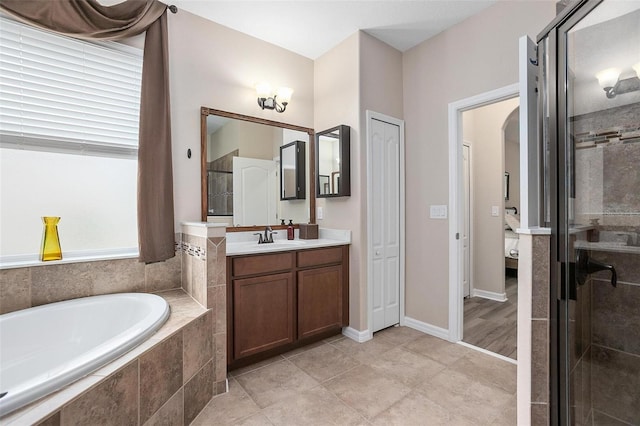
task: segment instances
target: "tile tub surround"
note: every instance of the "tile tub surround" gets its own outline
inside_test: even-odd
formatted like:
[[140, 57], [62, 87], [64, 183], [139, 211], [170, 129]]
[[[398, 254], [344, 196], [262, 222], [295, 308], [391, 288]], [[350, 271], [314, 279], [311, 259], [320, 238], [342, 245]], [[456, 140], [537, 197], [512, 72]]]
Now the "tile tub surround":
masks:
[[184, 222], [182, 226], [182, 237], [180, 247], [180, 255], [182, 267], [182, 288], [204, 307], [212, 310], [212, 321], [211, 338], [215, 352], [212, 378], [216, 394], [226, 392], [227, 338], [227, 306], [226, 301], [227, 293], [226, 260], [226, 226], [222, 224], [199, 222]]
[[159, 293], [170, 303], [171, 317], [155, 335], [138, 347], [97, 371], [67, 387], [1, 419], [3, 425], [45, 424], [50, 425], [85, 424], [139, 425], [146, 424], [161, 424], [171, 419], [170, 424], [182, 425], [190, 423], [216, 392], [213, 379], [215, 370], [213, 339], [213, 312], [202, 307], [182, 290], [172, 290]]
[[36, 266], [0, 270], [0, 314], [6, 313], [54, 302], [89, 296], [125, 292], [155, 292], [181, 288], [181, 257], [178, 255], [164, 262], [145, 265], [136, 259], [124, 259], [58, 264], [44, 264]]

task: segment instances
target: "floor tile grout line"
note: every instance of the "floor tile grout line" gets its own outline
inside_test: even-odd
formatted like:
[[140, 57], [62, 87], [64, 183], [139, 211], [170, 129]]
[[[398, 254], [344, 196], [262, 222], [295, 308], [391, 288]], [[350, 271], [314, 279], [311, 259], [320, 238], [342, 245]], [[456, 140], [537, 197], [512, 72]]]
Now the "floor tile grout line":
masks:
[[235, 377], [235, 378], [254, 372], [262, 369], [282, 361], [286, 359], [286, 358], [281, 355], [277, 355], [272, 358], [275, 358], [280, 357], [281, 359], [280, 360], [276, 360], [267, 364], [261, 366], [236, 375], [237, 374], [232, 374], [231, 377]]
[[[393, 342], [393, 335], [380, 335], [373, 338], [382, 341], [384, 350], [378, 351], [379, 345], [374, 345], [374, 356], [366, 356], [368, 351], [364, 351], [356, 350], [355, 354], [350, 353], [342, 349], [335, 344], [343, 339], [338, 339], [333, 342], [327, 342], [310, 349], [323, 348], [331, 348], [340, 352], [342, 356], [351, 361], [355, 361], [357, 364], [339, 373], [325, 379], [321, 380], [316, 379], [303, 368], [298, 366], [295, 362], [298, 357], [303, 355], [309, 351], [304, 351], [292, 356], [280, 356], [282, 358], [268, 364], [244, 373], [238, 376], [230, 377], [244, 394], [247, 398], [252, 403], [256, 410], [252, 413], [234, 420], [235, 424], [245, 421], [252, 416], [256, 416], [262, 418], [263, 422], [275, 426], [279, 424], [277, 420], [272, 420], [267, 414], [269, 407], [286, 402], [286, 399], [281, 398], [277, 401], [270, 404], [264, 408], [260, 406], [238, 379], [252, 372], [257, 372], [267, 367], [279, 364], [284, 360], [289, 361], [288, 365], [292, 365], [304, 374], [310, 377], [314, 381], [314, 385], [310, 388], [303, 391], [306, 392], [315, 389], [322, 389], [332, 395], [341, 405], [356, 414], [361, 424], [373, 424], [380, 415], [400, 403], [411, 395], [420, 395], [428, 399], [438, 407], [452, 419], [455, 420], [458, 416], [455, 411], [450, 411], [440, 404], [427, 397], [420, 388], [420, 382], [413, 386], [406, 384], [401, 378], [394, 375], [389, 376], [385, 369], [379, 370], [372, 366], [374, 360], [380, 355], [387, 353], [393, 349], [398, 348], [412, 354], [421, 359], [425, 359], [442, 366], [442, 369], [434, 374], [433, 377], [440, 374], [447, 375], [454, 371], [465, 376], [474, 381], [489, 385], [508, 394], [510, 393], [501, 387], [483, 380], [474, 376], [470, 376], [461, 371], [455, 369], [454, 364], [448, 365], [443, 363], [427, 354], [412, 350], [407, 346], [421, 338], [426, 337], [436, 339], [435, 337], [426, 334], [413, 337], [406, 341], [402, 334], [399, 334], [397, 340]], [[361, 366], [375, 370], [378, 375], [403, 385], [405, 389], [400, 397], [386, 408], [369, 419], [355, 407], [350, 405], [347, 401], [342, 399], [327, 386], [332, 381], [338, 378]], [[435, 349], [439, 351], [441, 347], [445, 349], [450, 346], [458, 346], [443, 339], [437, 339], [438, 342], [446, 342]], [[466, 357], [470, 359], [470, 351], [460, 348], [467, 352], [459, 358], [461, 360]], [[431, 342], [428, 340], [422, 344], [424, 349], [428, 349]], [[496, 414], [490, 421], [500, 420], [500, 414]], [[242, 381], [246, 382], [253, 378], [247, 378]], [[473, 420], [463, 415], [463, 418], [469, 420]], [[474, 421], [473, 424], [485, 424]], [[354, 347], [348, 345], [347, 348], [351, 349]], [[503, 408], [507, 406], [506, 400]], [[495, 413], [486, 413], [492, 415]], [[325, 347], [324, 344], [330, 345]]]

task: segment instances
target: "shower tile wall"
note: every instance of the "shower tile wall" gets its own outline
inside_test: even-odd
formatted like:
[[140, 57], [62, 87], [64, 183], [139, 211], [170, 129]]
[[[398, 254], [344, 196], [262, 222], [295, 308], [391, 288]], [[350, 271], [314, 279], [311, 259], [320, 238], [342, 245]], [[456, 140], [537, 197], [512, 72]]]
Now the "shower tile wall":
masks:
[[239, 150], [237, 149], [213, 161], [207, 163], [207, 175], [209, 192], [208, 195], [208, 202], [209, 214], [216, 215], [232, 215], [233, 211], [233, 158], [239, 156]]
[[634, 246], [625, 252], [591, 251], [592, 258], [607, 264], [614, 264], [618, 273], [618, 284], [616, 288], [611, 285], [609, 272], [594, 273], [584, 286], [578, 286], [578, 301], [570, 313], [575, 329], [573, 383], [575, 387], [573, 406], [578, 424], [640, 424], [640, 314], [640, 191], [638, 187], [640, 180], [640, 104], [636, 103], [572, 118], [575, 134], [577, 175], [590, 176], [586, 182], [576, 182], [576, 202], [575, 211], [584, 213], [576, 218], [576, 223], [588, 224], [591, 219], [599, 219], [600, 241], [615, 241]]
[[[640, 264], [638, 254], [626, 255], [593, 252], [594, 257], [605, 261], [613, 261], [619, 274], [618, 287], [612, 288], [607, 276], [604, 280], [599, 273], [592, 281], [592, 343], [591, 348], [592, 404], [595, 411], [635, 425], [640, 424], [640, 284], [639, 274]], [[620, 262], [619, 257], [627, 258]]]

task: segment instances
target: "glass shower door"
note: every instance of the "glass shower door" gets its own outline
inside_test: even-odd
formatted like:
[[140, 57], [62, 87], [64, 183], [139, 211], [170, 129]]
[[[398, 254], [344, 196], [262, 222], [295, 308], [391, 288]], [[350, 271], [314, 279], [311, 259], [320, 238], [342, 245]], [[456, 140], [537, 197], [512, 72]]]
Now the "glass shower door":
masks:
[[560, 386], [560, 423], [575, 425], [640, 425], [640, 2], [606, 0], [602, 2], [589, 2], [558, 28], [558, 153], [557, 217], [553, 228], [557, 238], [561, 280], [558, 309], [560, 356], [559, 368]]

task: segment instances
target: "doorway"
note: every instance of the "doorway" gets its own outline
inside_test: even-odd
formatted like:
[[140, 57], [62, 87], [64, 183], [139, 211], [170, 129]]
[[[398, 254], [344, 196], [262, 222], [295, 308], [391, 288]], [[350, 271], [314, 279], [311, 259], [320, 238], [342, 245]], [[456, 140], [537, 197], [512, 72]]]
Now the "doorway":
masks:
[[368, 322], [371, 335], [377, 331], [398, 324], [402, 325], [404, 321], [404, 145], [404, 121], [367, 110], [367, 233], [368, 307]]
[[[463, 143], [463, 169], [461, 174], [464, 190], [462, 209], [465, 223], [462, 229], [463, 267], [462, 281], [464, 300], [462, 342], [512, 359], [516, 359], [517, 337], [517, 268], [519, 215], [519, 98], [515, 97], [469, 109], [462, 113]], [[469, 156], [470, 149], [474, 155]]]
[[[470, 110], [508, 100], [518, 97], [520, 93], [520, 84], [515, 84], [458, 101], [449, 104], [449, 209], [451, 213], [449, 223], [450, 236], [449, 245], [449, 333], [448, 340], [462, 343], [464, 310], [463, 305], [464, 297], [463, 278], [465, 266], [464, 261], [464, 250], [461, 237], [464, 226], [464, 211], [465, 201], [463, 175], [463, 113]], [[489, 214], [495, 220], [497, 212], [498, 224], [503, 216], [504, 204], [503, 199], [497, 199], [489, 203], [488, 212], [484, 209], [483, 215]], [[493, 256], [504, 256], [503, 237], [499, 234], [493, 236]], [[499, 184], [502, 189], [503, 175], [503, 167], [500, 163], [497, 169]], [[471, 273], [470, 291], [477, 295], [479, 291], [473, 281], [473, 273]], [[482, 158], [478, 158], [480, 151], [472, 148], [474, 162], [479, 164]], [[483, 295], [488, 296], [494, 296], [505, 293], [494, 291]], [[474, 253], [471, 249], [469, 259], [475, 264]], [[475, 217], [478, 213], [471, 209], [470, 217]], [[473, 246], [473, 234], [469, 243]], [[502, 257], [502, 269], [504, 266], [504, 257]], [[473, 221], [469, 227], [474, 228]], [[471, 180], [471, 188], [475, 185]], [[500, 142], [503, 136], [498, 136]], [[474, 170], [471, 164], [470, 169]], [[495, 184], [495, 175], [493, 182]]]

